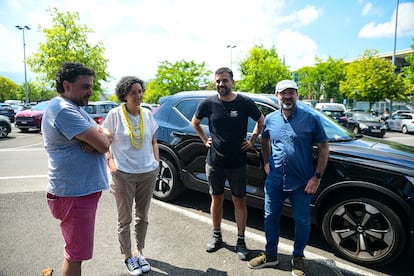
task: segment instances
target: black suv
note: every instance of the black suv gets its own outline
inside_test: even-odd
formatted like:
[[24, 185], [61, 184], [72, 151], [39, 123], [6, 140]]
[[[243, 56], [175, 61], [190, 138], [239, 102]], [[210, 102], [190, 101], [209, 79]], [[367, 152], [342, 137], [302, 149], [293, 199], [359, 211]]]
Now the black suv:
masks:
[[[312, 222], [320, 227], [327, 242], [336, 253], [349, 260], [362, 265], [382, 265], [391, 262], [403, 254], [413, 254], [414, 244], [414, 147], [367, 137], [358, 137], [318, 111], [299, 101], [297, 108], [306, 109], [320, 117], [329, 139], [330, 152], [328, 165], [321, 181], [321, 185], [312, 202]], [[159, 127], [156, 134], [160, 151], [161, 167], [154, 194], [155, 198], [166, 201], [174, 200], [185, 188], [208, 193], [208, 186], [205, 173], [205, 161], [207, 150], [191, 126], [191, 119], [198, 104], [207, 97], [218, 93], [214, 91], [194, 91], [179, 93], [161, 98], [159, 108], [153, 113]], [[263, 208], [265, 175], [260, 150], [260, 136], [253, 151], [248, 152], [248, 174], [247, 201], [250, 206]], [[252, 98], [264, 115], [279, 109], [278, 102], [274, 96], [243, 93]], [[285, 201], [284, 215], [291, 216], [290, 203]], [[251, 135], [255, 122], [250, 120], [248, 128], [247, 138]], [[204, 129], [208, 136], [208, 121], [203, 119]], [[228, 186], [225, 193], [227, 200], [231, 197]], [[315, 165], [318, 152], [315, 146]]]

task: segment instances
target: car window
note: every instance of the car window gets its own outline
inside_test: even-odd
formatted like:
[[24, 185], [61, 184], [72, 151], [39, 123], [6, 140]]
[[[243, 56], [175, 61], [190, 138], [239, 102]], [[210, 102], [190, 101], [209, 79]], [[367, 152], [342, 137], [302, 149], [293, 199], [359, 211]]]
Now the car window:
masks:
[[[203, 99], [190, 99], [188, 100], [184, 100], [180, 102], [175, 106], [179, 111], [187, 120], [191, 121], [196, 109]], [[202, 119], [201, 124], [204, 125], [208, 125], [208, 120], [206, 117]]]
[[111, 104], [106, 104], [102, 105], [102, 113], [108, 113], [114, 106]]
[[[265, 116], [270, 113], [276, 110], [274, 108], [264, 104], [256, 102], [256, 105], [263, 115], [264, 116]], [[250, 133], [252, 133], [254, 128], [256, 124], [256, 121], [249, 117], [248, 122], [248, 126], [247, 131]]]
[[88, 106], [83, 106], [83, 109], [89, 114], [96, 114], [96, 106], [94, 105], [86, 105]]

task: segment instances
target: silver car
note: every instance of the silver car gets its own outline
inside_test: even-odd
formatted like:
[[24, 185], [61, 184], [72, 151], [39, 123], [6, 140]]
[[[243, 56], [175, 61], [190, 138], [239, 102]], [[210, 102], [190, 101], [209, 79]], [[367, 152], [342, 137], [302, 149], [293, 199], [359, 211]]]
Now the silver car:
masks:
[[110, 110], [118, 105], [117, 103], [110, 101], [90, 101], [87, 106], [82, 106], [82, 107], [89, 115], [92, 119], [94, 119], [97, 124], [101, 125], [105, 119], [107, 115]]
[[405, 134], [414, 132], [414, 112], [410, 112], [412, 113], [398, 113], [391, 116], [391, 118], [386, 121], [386, 125], [388, 130], [391, 130], [400, 131]]

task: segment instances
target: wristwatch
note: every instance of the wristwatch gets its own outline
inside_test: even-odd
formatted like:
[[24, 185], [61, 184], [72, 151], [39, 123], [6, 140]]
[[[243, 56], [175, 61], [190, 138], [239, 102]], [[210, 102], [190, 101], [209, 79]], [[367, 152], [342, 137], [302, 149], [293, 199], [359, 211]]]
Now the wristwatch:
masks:
[[322, 175], [320, 172], [315, 172], [313, 176], [314, 176], [319, 179], [321, 179]]

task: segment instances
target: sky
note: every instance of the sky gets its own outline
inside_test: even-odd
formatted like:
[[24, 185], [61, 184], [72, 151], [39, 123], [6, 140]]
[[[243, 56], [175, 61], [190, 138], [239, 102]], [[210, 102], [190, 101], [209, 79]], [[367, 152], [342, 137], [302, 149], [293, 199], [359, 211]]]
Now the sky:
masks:
[[[207, 69], [213, 71], [222, 66], [231, 67], [234, 71], [236, 80], [240, 75], [238, 71], [240, 62], [246, 58], [250, 49], [255, 46], [260, 45], [268, 49], [275, 47], [279, 56], [292, 71], [305, 66], [315, 65], [315, 57], [351, 60], [362, 56], [365, 50], [376, 50], [380, 53], [393, 53], [395, 44], [396, 51], [410, 49], [414, 39], [414, 0], [283, 0], [83, 0], [0, 0], [0, 76], [5, 76], [20, 84], [24, 83], [23, 32], [14, 27], [28, 25], [32, 30], [25, 30], [26, 58], [37, 51], [40, 43], [45, 41], [45, 37], [41, 29], [51, 27], [52, 16], [46, 10], [55, 7], [61, 12], [78, 12], [80, 19], [79, 24], [84, 24], [95, 32], [88, 35], [88, 42], [93, 45], [101, 41], [106, 49], [104, 55], [108, 60], [108, 71], [111, 76], [110, 81], [101, 85], [110, 93], [120, 78], [126, 75], [133, 75], [141, 78], [145, 81], [155, 77], [158, 67], [162, 61], [176, 62], [182, 60], [189, 61], [193, 60], [198, 63], [205, 62]], [[395, 40], [395, 22], [397, 1], [398, 5], [397, 40]], [[36, 77], [27, 66], [28, 81], [34, 81]]]

